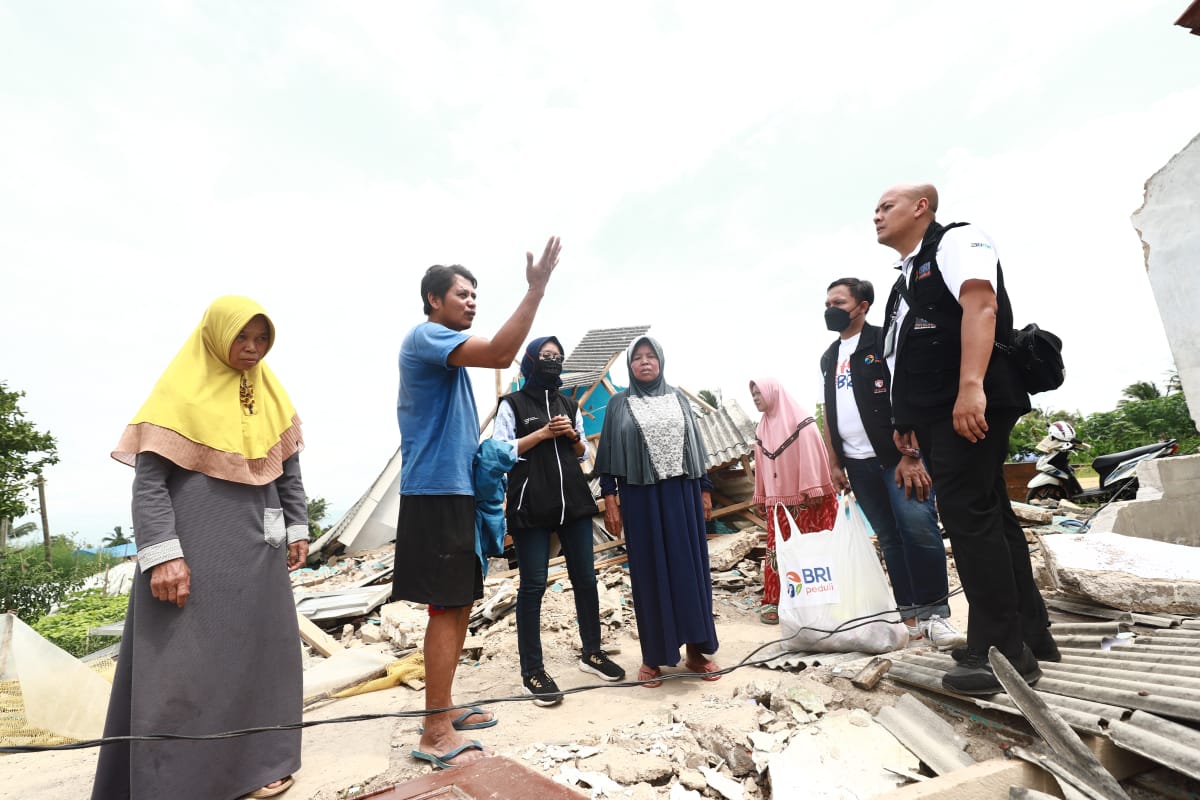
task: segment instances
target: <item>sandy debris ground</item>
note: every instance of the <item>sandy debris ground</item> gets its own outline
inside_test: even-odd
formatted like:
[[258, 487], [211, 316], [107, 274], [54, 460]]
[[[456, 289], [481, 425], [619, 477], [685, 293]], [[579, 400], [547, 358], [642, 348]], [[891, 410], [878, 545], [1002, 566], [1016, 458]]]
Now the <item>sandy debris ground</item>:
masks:
[[[746, 665], [712, 683], [693, 678], [670, 680], [658, 689], [607, 685], [578, 669], [579, 648], [572, 593], [564, 571], [552, 572], [543, 607], [543, 645], [546, 667], [563, 690], [591, 687], [568, 695], [558, 707], [540, 708], [523, 698], [518, 666], [515, 619], [511, 611], [476, 634], [483, 641], [476, 657], [460, 664], [455, 697], [461, 703], [485, 701], [501, 720], [496, 727], [470, 733], [493, 752], [514, 759], [554, 777], [586, 775], [579, 791], [591, 797], [587, 782], [612, 780], [620, 785], [604, 796], [648, 800], [655, 798], [724, 796], [712, 785], [741, 790], [748, 799], [771, 797], [770, 779], [749, 758], [745, 743], [750, 734], [765, 751], [820, 733], [819, 720], [843, 714], [859, 715], [853, 724], [868, 725], [863, 716], [895, 703], [903, 690], [885, 681], [869, 693], [856, 689], [849, 681], [860, 665], [812, 667], [796, 673]], [[289, 799], [340, 800], [403, 782], [431, 771], [408, 754], [418, 741], [419, 718], [388, 718], [308, 728], [304, 738], [304, 763]], [[714, 605], [721, 648], [715, 659], [725, 668], [754, 657], [754, 651], [779, 635], [779, 627], [760, 624], [757, 613], [761, 590], [757, 564], [744, 560], [732, 571], [714, 575]], [[0, 757], [0, 798], [87, 798], [97, 750]], [[600, 574], [605, 646], [633, 678], [640, 661], [626, 572], [613, 566]], [[357, 715], [420, 711], [424, 694], [404, 686], [323, 704], [305, 714], [306, 721]], [[1010, 735], [927, 700], [967, 742], [966, 751], [977, 761], [1000, 756]], [[338, 575], [309, 588], [326, 591], [375, 570], [386, 550], [343, 565]], [[965, 626], [965, 603], [960, 595], [951, 601], [956, 623]], [[362, 645], [357, 631], [345, 638], [351, 647]]]

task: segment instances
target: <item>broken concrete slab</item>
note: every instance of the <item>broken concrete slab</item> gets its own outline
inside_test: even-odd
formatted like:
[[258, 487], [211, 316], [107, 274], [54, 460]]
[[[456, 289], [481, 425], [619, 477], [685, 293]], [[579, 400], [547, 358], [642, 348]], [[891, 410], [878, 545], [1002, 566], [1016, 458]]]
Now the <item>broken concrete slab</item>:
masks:
[[1090, 533], [1084, 534], [1053, 534], [1040, 537], [1049, 568], [1062, 589], [1112, 607], [1130, 611], [1193, 614], [1200, 611], [1200, 548], [1161, 542], [1113, 533]]
[[1098, 512], [1090, 527], [1093, 532], [1109, 532], [1181, 545], [1200, 546], [1200, 531], [1195, 522], [1200, 513], [1200, 455], [1143, 461], [1138, 467], [1139, 490], [1136, 500], [1113, 503]]
[[389, 648], [385, 651], [372, 646], [339, 651], [304, 672], [303, 677], [303, 694], [307, 703], [324, 694], [332, 693], [358, 683], [384, 674], [387, 665], [393, 661], [394, 657]]
[[738, 533], [717, 536], [709, 541], [709, 551], [710, 571], [715, 572], [723, 572], [733, 569], [757, 545], [758, 533], [757, 529], [749, 529]]
[[721, 774], [718, 770], [702, 766], [698, 768], [703, 775], [708, 786], [726, 800], [743, 800], [745, 793], [741, 784], [729, 777]]
[[1131, 217], [1142, 243], [1147, 276], [1155, 297], [1161, 321], [1169, 343], [1192, 420], [1200, 420], [1200, 350], [1194, 344], [1200, 340], [1200, 317], [1196, 313], [1200, 292], [1195, 279], [1196, 252], [1200, 251], [1200, 228], [1195, 224], [1199, 203], [1195, 190], [1200, 174], [1200, 134], [1146, 181], [1144, 203]]
[[719, 708], [709, 708], [694, 706], [685, 709], [683, 719], [700, 746], [724, 760], [734, 776], [744, 776], [752, 773], [756, 769], [746, 732], [759, 730], [758, 718], [762, 708], [758, 704], [748, 702]]
[[864, 711], [857, 709], [851, 712], [837, 711], [795, 733], [786, 749], [770, 758], [769, 769], [772, 796], [781, 798], [802, 797], [808, 800], [839, 800], [846, 797], [867, 797], [895, 790], [907, 781], [888, 770], [917, 771], [919, 760]]
[[1012, 502], [1011, 505], [1019, 521], [1026, 522], [1038, 525], [1044, 525], [1051, 524], [1053, 520], [1053, 510], [1018, 502]]
[[619, 784], [629, 786], [639, 783], [657, 783], [674, 775], [674, 768], [668, 759], [646, 753], [638, 753], [614, 748], [593, 757], [588, 763], [589, 768], [602, 771]]

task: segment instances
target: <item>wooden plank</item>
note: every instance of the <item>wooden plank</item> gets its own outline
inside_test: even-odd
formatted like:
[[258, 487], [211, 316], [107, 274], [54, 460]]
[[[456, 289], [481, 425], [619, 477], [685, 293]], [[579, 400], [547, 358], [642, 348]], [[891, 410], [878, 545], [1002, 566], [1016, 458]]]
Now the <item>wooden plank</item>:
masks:
[[338, 652], [346, 650], [339, 641], [335, 639], [318, 626], [302, 613], [296, 613], [301, 639], [312, 647], [314, 651], [325, 657], [329, 657]]
[[750, 508], [754, 505], [753, 500], [729, 505], [725, 505], [718, 508], [714, 508], [711, 515], [711, 519], [717, 519], [732, 514], [744, 511]]
[[742, 456], [740, 460], [744, 470], [753, 482], [755, 473], [752, 461], [748, 456]]
[[766, 531], [767, 527], [767, 522], [748, 510], [739, 512], [739, 516]]
[[590, 397], [601, 384], [606, 382], [607, 373], [616, 360], [625, 350], [621, 350], [611, 356], [604, 368], [600, 371], [601, 379], [591, 386], [579, 399], [578, 404], [580, 407], [584, 406]]
[[297, 613], [300, 635], [303, 641], [310, 645], [314, 650], [325, 657], [329, 657], [335, 652], [346, 650], [341, 644], [301, 613]]
[[718, 409], [711, 405], [686, 388], [680, 386], [679, 388], [689, 399], [697, 404], [702, 408], [710, 412], [714, 412]]

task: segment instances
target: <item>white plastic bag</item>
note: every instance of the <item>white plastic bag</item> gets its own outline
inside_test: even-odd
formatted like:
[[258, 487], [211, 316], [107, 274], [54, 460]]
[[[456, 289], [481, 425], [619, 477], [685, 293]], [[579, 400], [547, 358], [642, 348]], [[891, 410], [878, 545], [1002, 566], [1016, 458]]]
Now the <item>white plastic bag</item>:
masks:
[[833, 530], [813, 533], [800, 533], [785, 506], [784, 513], [790, 528], [790, 539], [776, 538], [780, 595], [778, 609], [784, 648], [793, 651], [885, 653], [904, 647], [908, 640], [908, 631], [896, 610], [892, 593], [868, 537], [866, 523], [859, 505], [843, 496]]

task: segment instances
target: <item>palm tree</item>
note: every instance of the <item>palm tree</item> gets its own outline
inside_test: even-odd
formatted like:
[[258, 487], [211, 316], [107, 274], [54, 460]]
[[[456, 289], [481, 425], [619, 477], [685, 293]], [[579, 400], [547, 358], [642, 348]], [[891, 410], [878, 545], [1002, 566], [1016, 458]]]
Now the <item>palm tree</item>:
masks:
[[703, 389], [698, 392], [698, 397], [713, 408], [720, 408], [720, 402], [714, 392], [707, 389]]
[[37, 524], [33, 522], [26, 522], [11, 529], [9, 533], [9, 539], [16, 539], [40, 530]]
[[116, 547], [132, 543], [132, 539], [127, 537], [123, 534], [121, 526], [114, 526], [113, 531], [113, 535], [107, 536], [101, 539], [101, 548], [107, 548]]
[[1118, 405], [1124, 405], [1127, 403], [1154, 399], [1162, 396], [1161, 392], [1153, 382], [1147, 381], [1140, 381], [1125, 387], [1122, 392], [1125, 397], [1119, 401]]

